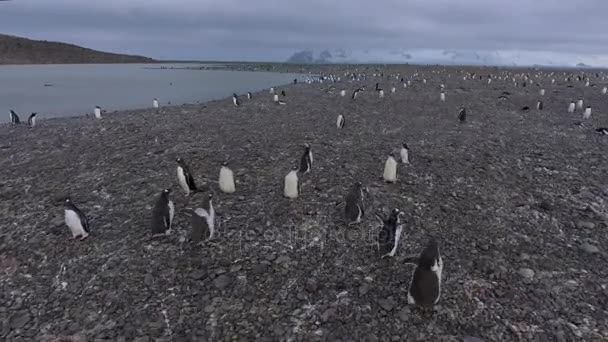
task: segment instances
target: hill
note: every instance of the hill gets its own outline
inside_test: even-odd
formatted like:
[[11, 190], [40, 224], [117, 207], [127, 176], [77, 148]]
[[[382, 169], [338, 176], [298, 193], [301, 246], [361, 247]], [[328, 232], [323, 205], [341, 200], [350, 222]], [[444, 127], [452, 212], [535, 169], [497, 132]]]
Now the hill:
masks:
[[73, 64], [96, 63], [144, 63], [155, 62], [155, 60], [146, 57], [111, 53], [98, 51], [70, 44], [55, 42], [33, 40], [19, 37], [0, 34], [0, 64]]

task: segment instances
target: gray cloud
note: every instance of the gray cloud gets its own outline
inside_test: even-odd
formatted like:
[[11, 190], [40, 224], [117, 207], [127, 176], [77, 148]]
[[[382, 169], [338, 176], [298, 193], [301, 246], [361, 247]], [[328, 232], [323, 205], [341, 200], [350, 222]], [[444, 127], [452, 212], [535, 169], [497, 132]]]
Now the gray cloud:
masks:
[[565, 1], [561, 0], [516, 0], [508, 1], [486, 0], [414, 0], [410, 1], [392, 0], [378, 2], [354, 0], [310, 0], [306, 1], [242, 0], [117, 0], [95, 1], [69, 0], [16, 0], [0, 3], [0, 32], [42, 39], [64, 41], [98, 49], [141, 54], [162, 59], [284, 60], [295, 51], [308, 48], [383, 49], [390, 51], [397, 49], [441, 49], [509, 50], [580, 54], [608, 54], [608, 38], [603, 27], [605, 13], [608, 13], [608, 0]]

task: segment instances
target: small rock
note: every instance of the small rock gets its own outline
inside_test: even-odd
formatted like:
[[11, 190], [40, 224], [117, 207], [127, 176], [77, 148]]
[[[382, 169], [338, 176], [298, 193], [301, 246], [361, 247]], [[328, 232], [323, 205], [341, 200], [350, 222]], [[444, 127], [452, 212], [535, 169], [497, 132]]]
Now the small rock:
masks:
[[365, 283], [361, 285], [358, 290], [359, 291], [359, 295], [363, 296], [369, 292], [370, 286], [367, 284]]
[[518, 272], [520, 276], [521, 276], [527, 279], [531, 279], [534, 277], [535, 273], [532, 269], [526, 268], [521, 268]]
[[232, 278], [229, 276], [224, 274], [219, 276], [218, 276], [213, 282], [216, 287], [221, 290], [226, 288], [227, 287], [232, 283]]
[[25, 326], [30, 320], [30, 316], [28, 312], [26, 311], [22, 311], [17, 314], [11, 321], [10, 325], [12, 329], [19, 329]]
[[313, 293], [317, 291], [318, 289], [318, 283], [313, 279], [309, 279], [306, 283], [305, 288], [308, 292]]
[[553, 207], [549, 202], [545, 201], [541, 201], [539, 204], [539, 208], [540, 208], [546, 211], [552, 211], [553, 209]]
[[266, 264], [257, 264], [252, 267], [252, 272], [255, 274], [261, 274], [266, 272], [268, 267], [267, 266]]
[[411, 310], [408, 308], [403, 308], [398, 314], [399, 319], [403, 322], [409, 321], [410, 317]]
[[590, 229], [590, 230], [595, 228], [595, 224], [593, 222], [583, 221], [577, 221], [576, 224], [577, 228], [580, 229]]
[[379, 305], [386, 311], [389, 312], [394, 308], [394, 302], [392, 299], [388, 298], [386, 299], [382, 299], [378, 301]]
[[583, 243], [585, 244], [581, 245], [581, 249], [586, 252], [591, 254], [595, 254], [600, 252], [599, 248], [595, 246], [588, 243]]
[[148, 274], [145, 275], [144, 280], [144, 284], [149, 287], [151, 287], [153, 285], [154, 281], [154, 279], [152, 275], [148, 273]]
[[280, 264], [282, 264], [289, 263], [291, 261], [290, 257], [286, 255], [283, 255], [279, 257], [273, 262]]
[[465, 336], [463, 339], [463, 342], [484, 342], [484, 340], [480, 338], [476, 337], [469, 336]]

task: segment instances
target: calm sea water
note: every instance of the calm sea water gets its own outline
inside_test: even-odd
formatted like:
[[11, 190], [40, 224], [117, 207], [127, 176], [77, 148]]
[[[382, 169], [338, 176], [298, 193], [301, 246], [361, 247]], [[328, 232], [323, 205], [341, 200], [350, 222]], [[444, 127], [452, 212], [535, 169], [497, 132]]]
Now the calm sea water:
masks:
[[261, 72], [248, 72], [160, 69], [161, 66], [170, 67], [202, 66], [198, 64], [115, 64], [113, 65], [48, 65], [0, 66], [0, 122], [9, 122], [9, 109], [15, 110], [22, 121], [26, 121], [31, 112], [38, 112], [38, 119], [82, 115], [93, 112], [94, 107], [98, 105], [108, 111], [144, 108], [150, 108], [155, 97], [159, 100], [161, 106], [200, 102], [227, 97], [234, 93], [242, 94], [292, 82], [299, 75]]

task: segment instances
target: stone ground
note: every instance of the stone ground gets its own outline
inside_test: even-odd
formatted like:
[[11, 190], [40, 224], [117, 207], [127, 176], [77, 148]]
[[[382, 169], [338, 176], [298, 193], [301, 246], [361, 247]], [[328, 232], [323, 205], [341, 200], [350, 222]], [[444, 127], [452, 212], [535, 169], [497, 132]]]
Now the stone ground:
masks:
[[[607, 81], [594, 77], [590, 88], [579, 82], [564, 83], [562, 71], [556, 71], [557, 84], [551, 85], [549, 71], [398, 66], [381, 68], [385, 77], [372, 77], [374, 70], [357, 67], [369, 76], [366, 81], [284, 86], [286, 106], [274, 105], [270, 94], [259, 92], [236, 109], [229, 98], [200, 105], [106, 114], [102, 121], [84, 117], [42, 121], [37, 128], [1, 126], [0, 131], [0, 215], [0, 339], [8, 341], [58, 341], [63, 337], [78, 341], [317, 341], [480, 341], [575, 341], [602, 341], [608, 339], [608, 271], [606, 267], [608, 235], [608, 137], [595, 133], [594, 128], [608, 125], [608, 96], [600, 94]], [[432, 317], [426, 318], [407, 305], [406, 291], [414, 268], [401, 262], [406, 256], [419, 253], [431, 234], [439, 239], [445, 265], [442, 298]], [[177, 186], [175, 158], [185, 158], [199, 183], [212, 187], [220, 222], [219, 237], [201, 247], [188, 244], [189, 219], [182, 210], [202, 202], [201, 194], [187, 199]], [[371, 213], [396, 207], [406, 210], [408, 221], [396, 258], [379, 260], [372, 245], [379, 228]], [[353, 182], [360, 180], [370, 189], [367, 218], [359, 227], [345, 228], [336, 206]], [[151, 238], [149, 231], [150, 209], [162, 189], [171, 187], [176, 204], [175, 233], [167, 238]], [[312, 173], [304, 177], [302, 197], [291, 201], [282, 197], [282, 179], [301, 156], [303, 143], [311, 143], [315, 159]], [[515, 87], [511, 81], [462, 80], [465, 72], [501, 75], [529, 72], [546, 88], [545, 110], [521, 112], [523, 106], [535, 107], [539, 86]], [[63, 221], [62, 199], [67, 195], [90, 217], [92, 234], [86, 241], [73, 241]], [[399, 149], [402, 140], [410, 144], [411, 165], [398, 167], [399, 183], [389, 186], [380, 180], [387, 152]], [[229, 160], [238, 181], [236, 194], [220, 194], [216, 181], [222, 161]], [[581, 97], [593, 107], [593, 116], [580, 127], [581, 113], [567, 114], [568, 101]], [[362, 84], [369, 88], [355, 101], [350, 100], [351, 91]], [[385, 78], [399, 72], [413, 83], [405, 90], [397, 78]], [[467, 123], [455, 120], [461, 104], [468, 108]], [[346, 116], [346, 127], [340, 131], [334, 126], [338, 113]], [[355, 67], [325, 67], [316, 70], [344, 73]], [[383, 100], [371, 89], [378, 81], [387, 93]], [[439, 84], [446, 84], [446, 103], [439, 102]], [[510, 93], [505, 101], [497, 99], [505, 91]], [[339, 89], [347, 90], [347, 97], [339, 97]]]

